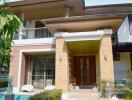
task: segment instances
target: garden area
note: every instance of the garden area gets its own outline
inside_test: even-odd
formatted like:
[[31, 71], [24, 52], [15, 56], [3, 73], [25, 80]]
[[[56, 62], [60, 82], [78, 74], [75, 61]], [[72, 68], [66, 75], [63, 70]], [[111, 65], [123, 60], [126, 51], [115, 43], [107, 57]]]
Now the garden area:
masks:
[[48, 90], [42, 93], [38, 94], [35, 95], [30, 97], [30, 100], [61, 100], [62, 90], [58, 89], [53, 89], [55, 90]]
[[123, 80], [117, 81], [114, 83], [103, 80], [99, 83], [99, 88], [100, 96], [101, 98], [105, 98], [114, 97], [115, 95], [116, 98], [128, 100], [132, 100], [132, 72], [130, 71], [129, 71], [127, 76], [127, 80]]

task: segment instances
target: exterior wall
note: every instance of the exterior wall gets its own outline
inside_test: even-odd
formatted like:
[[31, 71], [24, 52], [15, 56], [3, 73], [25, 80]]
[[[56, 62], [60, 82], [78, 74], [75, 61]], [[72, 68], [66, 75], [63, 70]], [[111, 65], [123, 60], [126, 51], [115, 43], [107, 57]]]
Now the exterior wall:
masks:
[[69, 83], [69, 64], [68, 57], [69, 59], [68, 54], [68, 50], [65, 42], [63, 38], [61, 37], [57, 37], [56, 40], [56, 60], [55, 75], [55, 83], [56, 87], [63, 90], [64, 91], [66, 91], [68, 89]]
[[100, 79], [103, 80], [114, 82], [114, 74], [113, 59], [112, 47], [111, 36], [109, 35], [104, 35], [104, 36], [100, 42], [99, 54], [100, 60]]
[[118, 41], [121, 42], [132, 42], [132, 35], [130, 31], [131, 31], [130, 28], [130, 21], [128, 17], [126, 17], [123, 22], [119, 28], [117, 32], [118, 37]]
[[[32, 45], [22, 46], [12, 46], [11, 51], [11, 59], [9, 72], [13, 77], [13, 86], [16, 87], [17, 87], [18, 83], [17, 85], [18, 79], [18, 75], [19, 77], [18, 72], [19, 63], [20, 55], [20, 50], [28, 50], [43, 49], [50, 49], [54, 47], [52, 44], [44, 44], [42, 45], [34, 45], [30, 46]], [[23, 54], [24, 59], [23, 57], [22, 60], [23, 58], [22, 62], [23, 60], [22, 64], [23, 62], [22, 66], [21, 64], [22, 68], [22, 73], [23, 75], [21, 76], [24, 76], [24, 72], [23, 71], [24, 71], [23, 66], [25, 57], [24, 56]], [[24, 78], [22, 78], [22, 81], [24, 81]]]
[[120, 61], [114, 61], [114, 66], [115, 76], [115, 80], [120, 80], [128, 78], [127, 77], [127, 73], [129, 69], [130, 71], [131, 66], [130, 57], [129, 53], [125, 52], [127, 53], [120, 53]]
[[[35, 28], [35, 21], [33, 20], [31, 21], [27, 21], [26, 24], [26, 28]], [[35, 36], [35, 30], [29, 30], [28, 33], [28, 38], [34, 38]]]

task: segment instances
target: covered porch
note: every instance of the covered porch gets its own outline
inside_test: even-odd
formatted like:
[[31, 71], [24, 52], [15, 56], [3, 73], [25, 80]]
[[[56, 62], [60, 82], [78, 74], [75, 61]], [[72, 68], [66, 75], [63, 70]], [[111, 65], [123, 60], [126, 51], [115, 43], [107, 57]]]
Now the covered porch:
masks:
[[71, 79], [75, 78], [74, 79], [76, 82], [76, 86], [79, 86], [80, 88], [84, 88], [88, 86], [95, 86], [99, 81], [104, 80], [111, 82], [114, 82], [114, 71], [113, 64], [112, 45], [111, 38], [112, 30], [110, 29], [106, 29], [108, 30], [91, 31], [87, 32], [83, 32], [65, 33], [67, 32], [61, 33], [57, 33], [56, 36], [56, 62], [55, 73], [56, 71], [55, 78], [55, 83], [56, 87], [64, 90], [64, 91], [69, 89], [71, 83]]
[[89, 40], [87, 41], [81, 41], [67, 42], [67, 45], [69, 49], [70, 53], [69, 52], [70, 59], [69, 64], [70, 62], [69, 69], [70, 67], [69, 72], [69, 78], [70, 82], [68, 83], [72, 84], [73, 79], [74, 80], [76, 85], [79, 86], [81, 87], [79, 88], [87, 88], [87, 87], [96, 85], [97, 80], [99, 80], [99, 77], [96, 77], [99, 72], [99, 55], [98, 57], [99, 41], [97, 40]]

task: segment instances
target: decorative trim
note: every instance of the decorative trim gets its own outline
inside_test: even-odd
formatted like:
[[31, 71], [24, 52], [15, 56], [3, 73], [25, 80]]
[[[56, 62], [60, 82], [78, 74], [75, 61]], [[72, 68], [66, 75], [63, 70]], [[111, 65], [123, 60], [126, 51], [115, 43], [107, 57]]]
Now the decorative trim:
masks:
[[101, 40], [104, 34], [105, 35], [111, 35], [112, 33], [112, 29], [108, 29], [104, 30], [93, 31], [85, 32], [78, 32], [70, 33], [66, 32], [60, 33], [63, 37], [65, 40], [66, 41], [78, 41], [91, 40]]
[[19, 92], [21, 88], [21, 83], [20, 85], [21, 81], [21, 67], [22, 59], [22, 55], [23, 53], [27, 53], [30, 52], [28, 53], [35, 52], [55, 52], [55, 49], [51, 48], [49, 49], [32, 49], [24, 50], [20, 50], [19, 59], [18, 73], [18, 77], [17, 86]]
[[55, 38], [41, 38], [37, 39], [27, 39], [17, 40], [13, 40], [13, 42], [12, 46], [22, 46], [25, 45], [23, 46], [28, 45], [37, 45], [50, 44], [55, 44]]
[[64, 37], [62, 36], [63, 32], [59, 32], [61, 33], [57, 33], [53, 36], [55, 36], [55, 38]]

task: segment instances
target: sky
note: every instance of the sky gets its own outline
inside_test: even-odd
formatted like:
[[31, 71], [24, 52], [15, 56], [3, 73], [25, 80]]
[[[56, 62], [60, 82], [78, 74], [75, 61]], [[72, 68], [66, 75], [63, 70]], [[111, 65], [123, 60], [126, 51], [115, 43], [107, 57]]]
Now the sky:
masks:
[[[23, 1], [21, 0], [5, 0], [8, 2], [12, 2], [19, 1]], [[3, 0], [0, 0], [0, 5], [2, 5], [3, 4]]]
[[132, 0], [85, 0], [85, 6], [94, 6], [103, 5], [116, 4], [121, 4], [128, 3], [132, 3]]

